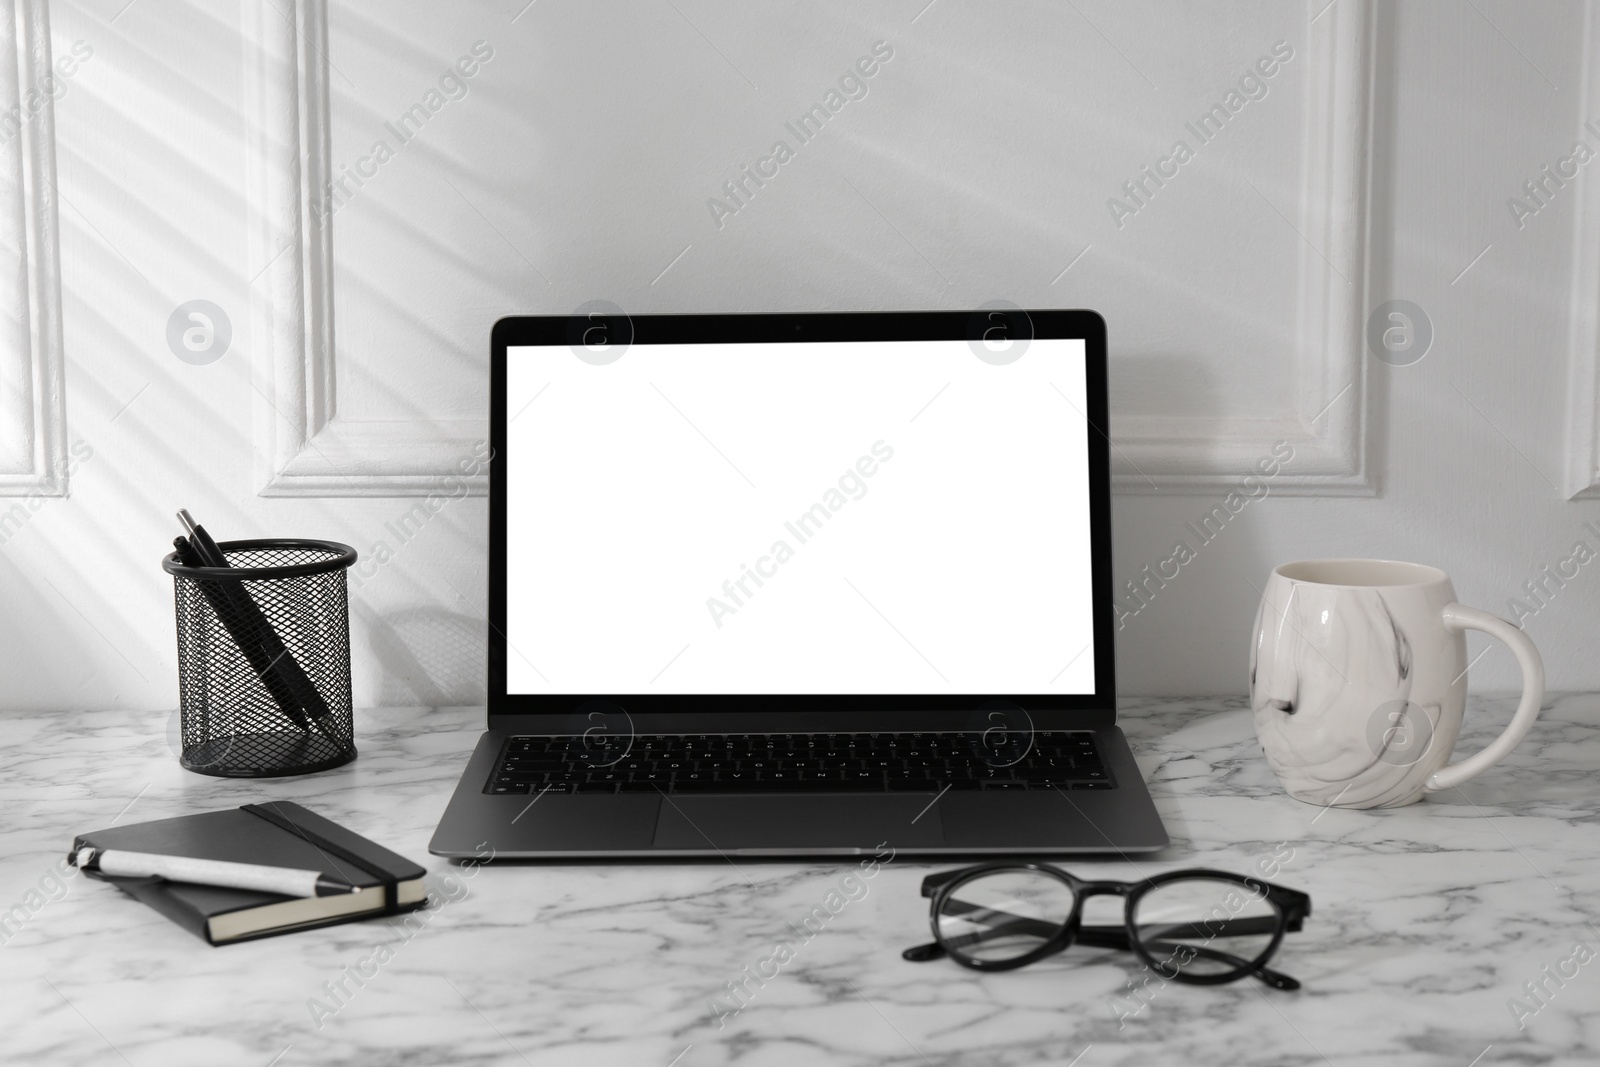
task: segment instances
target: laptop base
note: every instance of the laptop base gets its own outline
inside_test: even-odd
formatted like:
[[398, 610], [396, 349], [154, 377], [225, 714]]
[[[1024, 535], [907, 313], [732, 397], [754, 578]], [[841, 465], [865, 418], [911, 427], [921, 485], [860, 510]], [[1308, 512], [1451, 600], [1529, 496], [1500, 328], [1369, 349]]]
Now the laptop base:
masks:
[[497, 730], [483, 733], [429, 846], [431, 853], [455, 859], [791, 858], [874, 855], [891, 848], [896, 856], [927, 855], [1142, 853], [1160, 850], [1170, 842], [1124, 737], [1116, 726], [1095, 729], [1096, 744], [1118, 787], [1108, 790], [1060, 790], [1019, 792], [718, 794], [494, 795], [482, 792], [508, 735]]

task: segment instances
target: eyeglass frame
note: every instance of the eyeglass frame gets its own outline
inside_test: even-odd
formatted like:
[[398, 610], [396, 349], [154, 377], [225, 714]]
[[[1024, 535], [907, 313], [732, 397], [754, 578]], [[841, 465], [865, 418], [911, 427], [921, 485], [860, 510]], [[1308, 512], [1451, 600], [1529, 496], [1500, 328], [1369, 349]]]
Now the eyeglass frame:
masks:
[[[1019, 968], [1077, 945], [1130, 950], [1164, 978], [1200, 985], [1219, 985], [1253, 975], [1280, 990], [1300, 989], [1298, 980], [1265, 966], [1281, 945], [1285, 933], [1300, 931], [1312, 908], [1309, 894], [1247, 876], [1200, 867], [1162, 873], [1134, 882], [1107, 880], [1087, 881], [1048, 863], [996, 861], [927, 875], [922, 882], [921, 895], [930, 898], [930, 922], [935, 942], [908, 949], [901, 956], [917, 963], [948, 955], [957, 964], [982, 972], [1001, 972]], [[1223, 974], [1197, 975], [1184, 973], [1179, 965], [1169, 975], [1136, 933], [1135, 915], [1138, 903], [1150, 892], [1168, 883], [1202, 878], [1232, 883], [1249, 889], [1256, 899], [1271, 903], [1278, 922], [1269, 946], [1247, 966]], [[1073, 909], [1051, 938], [1025, 954], [1006, 960], [982, 960], [947, 946], [939, 927], [940, 914], [951, 895], [960, 887], [982, 877], [1004, 871], [1032, 871], [1052, 876], [1068, 887], [1073, 897]], [[1085, 900], [1102, 895], [1122, 896], [1124, 903], [1124, 927], [1082, 927], [1082, 913]]]

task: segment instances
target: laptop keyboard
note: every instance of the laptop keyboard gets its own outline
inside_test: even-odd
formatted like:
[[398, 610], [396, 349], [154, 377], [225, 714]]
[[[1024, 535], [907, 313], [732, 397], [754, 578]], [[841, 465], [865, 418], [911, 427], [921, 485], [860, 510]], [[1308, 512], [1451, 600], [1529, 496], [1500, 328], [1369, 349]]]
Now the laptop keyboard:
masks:
[[1003, 739], [958, 733], [754, 734], [653, 735], [593, 748], [580, 736], [515, 736], [507, 739], [484, 791], [491, 794], [607, 793], [938, 792], [944, 790], [1111, 789], [1113, 785], [1089, 732], [1043, 732]]

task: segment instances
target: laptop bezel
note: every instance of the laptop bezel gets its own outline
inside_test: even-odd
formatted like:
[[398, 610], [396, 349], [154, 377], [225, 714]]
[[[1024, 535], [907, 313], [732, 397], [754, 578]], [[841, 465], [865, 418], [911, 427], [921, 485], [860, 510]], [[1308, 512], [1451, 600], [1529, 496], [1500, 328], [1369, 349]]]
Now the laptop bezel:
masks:
[[[1023, 708], [1037, 728], [1091, 728], [1115, 722], [1115, 670], [1106, 333], [1103, 317], [1089, 310], [1030, 310], [1008, 313], [1011, 330], [1030, 330], [1033, 337], [1079, 339], [1084, 342], [1092, 589], [1094, 640], [1095, 692], [1091, 694], [705, 694], [511, 694], [507, 692], [507, 421], [506, 403], [508, 349], [527, 346], [568, 346], [594, 326], [592, 319], [569, 316], [523, 316], [502, 318], [493, 327], [491, 345], [488, 613], [488, 725], [493, 730], [560, 733], [582, 731], [586, 713], [596, 708], [625, 710], [637, 733], [717, 731], [723, 729], [779, 731], [970, 729], [978, 709], [1010, 704]], [[976, 338], [994, 321], [990, 311], [638, 315], [609, 326], [631, 333], [631, 345], [658, 344], [816, 341], [957, 340]]]

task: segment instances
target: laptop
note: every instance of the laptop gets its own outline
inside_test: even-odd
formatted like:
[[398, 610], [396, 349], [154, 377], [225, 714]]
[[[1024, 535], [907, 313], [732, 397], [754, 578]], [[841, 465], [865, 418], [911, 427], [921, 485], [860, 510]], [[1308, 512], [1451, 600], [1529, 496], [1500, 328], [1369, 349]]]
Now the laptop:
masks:
[[904, 855], [1047, 854], [1157, 851], [1169, 841], [1115, 716], [1105, 322], [1094, 312], [1003, 308], [966, 312], [632, 316], [610, 306], [586, 316], [503, 318], [492, 330], [488, 721], [429, 846], [434, 855], [462, 858], [592, 858]]

